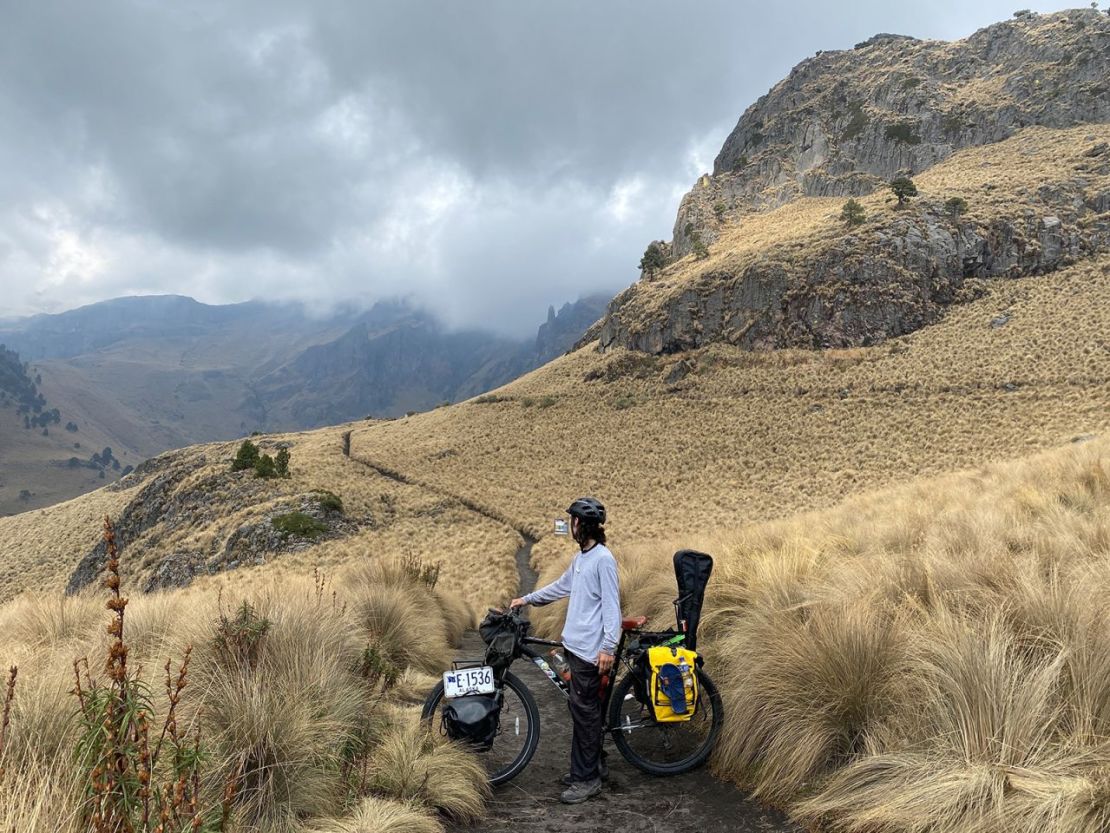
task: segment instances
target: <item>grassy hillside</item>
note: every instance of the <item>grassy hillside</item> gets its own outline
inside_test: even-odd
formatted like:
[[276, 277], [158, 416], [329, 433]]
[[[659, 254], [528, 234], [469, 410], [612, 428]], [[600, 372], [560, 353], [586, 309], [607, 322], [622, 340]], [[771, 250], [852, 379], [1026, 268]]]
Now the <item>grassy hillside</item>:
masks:
[[[1023, 454], [1110, 429], [1110, 348], [1105, 325], [1110, 293], [1110, 258], [1104, 258], [1048, 276], [990, 285], [982, 299], [954, 310], [944, 322], [881, 346], [839, 351], [753, 353], [722, 345], [688, 355], [659, 358], [621, 351], [603, 357], [586, 348], [498, 392], [501, 401], [476, 400], [455, 409], [355, 430], [352, 455], [403, 471], [418, 480], [477, 500], [518, 525], [540, 529], [563, 508], [568, 495], [589, 491], [603, 496], [611, 508], [611, 528], [618, 543], [678, 537], [831, 504], [850, 494], [901, 480]], [[681, 380], [669, 382], [679, 367], [690, 369]]]
[[[677, 545], [698, 545], [718, 556], [698, 645], [725, 697], [726, 731], [713, 768], [820, 829], [872, 833], [915, 831], [1098, 831], [1110, 820], [1105, 739], [1110, 729], [1110, 596], [1110, 439], [1104, 437], [1003, 464], [994, 464], [852, 498], [830, 509], [759, 524], [618, 550], [626, 611], [650, 616], [660, 626], [673, 621], [674, 580], [668, 555]], [[557, 633], [562, 610], [555, 606], [533, 612], [543, 631]], [[556, 577], [565, 559], [551, 561], [540, 581]]]

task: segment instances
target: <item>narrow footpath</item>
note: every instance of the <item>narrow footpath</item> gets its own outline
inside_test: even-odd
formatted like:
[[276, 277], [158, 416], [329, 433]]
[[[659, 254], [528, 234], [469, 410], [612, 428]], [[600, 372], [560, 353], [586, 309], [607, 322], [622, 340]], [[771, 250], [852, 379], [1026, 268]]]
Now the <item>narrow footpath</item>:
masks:
[[[534, 693], [541, 716], [541, 739], [535, 756], [524, 772], [513, 781], [494, 790], [486, 818], [474, 824], [448, 827], [452, 833], [627, 833], [715, 833], [719, 831], [793, 833], [801, 830], [778, 813], [763, 809], [734, 786], [714, 779], [705, 768], [681, 776], [658, 778], [640, 772], [625, 761], [609, 743], [610, 778], [602, 795], [581, 805], [569, 806], [559, 803], [560, 777], [568, 770], [571, 726], [565, 698], [533, 664], [518, 660], [512, 667]], [[530, 563], [532, 541], [527, 541], [516, 554], [521, 594], [534, 589], [537, 576]], [[485, 649], [476, 632], [467, 633], [458, 657], [480, 657]]]

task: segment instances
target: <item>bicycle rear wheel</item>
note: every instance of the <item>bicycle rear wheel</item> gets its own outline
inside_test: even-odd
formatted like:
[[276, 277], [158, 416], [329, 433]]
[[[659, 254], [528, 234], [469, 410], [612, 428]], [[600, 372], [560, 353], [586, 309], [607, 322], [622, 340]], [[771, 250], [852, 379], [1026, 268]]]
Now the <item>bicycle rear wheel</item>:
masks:
[[694, 716], [688, 722], [656, 723], [651, 708], [635, 699], [633, 675], [627, 674], [618, 683], [610, 702], [608, 727], [616, 746], [624, 758], [640, 770], [655, 775], [676, 775], [695, 769], [706, 761], [718, 738], [723, 720], [723, 710], [720, 696], [711, 678], [698, 668], [698, 698]]
[[[500, 714], [498, 733], [490, 750], [473, 752], [481, 761], [487, 773], [489, 783], [494, 786], [508, 782], [520, 774], [534, 755], [539, 742], [540, 732], [540, 722], [539, 711], [531, 692], [519, 678], [510, 672], [505, 672], [503, 689], [503, 702]], [[422, 719], [430, 723], [434, 731], [446, 734], [442, 721], [443, 684], [441, 680], [426, 699], [422, 712]]]

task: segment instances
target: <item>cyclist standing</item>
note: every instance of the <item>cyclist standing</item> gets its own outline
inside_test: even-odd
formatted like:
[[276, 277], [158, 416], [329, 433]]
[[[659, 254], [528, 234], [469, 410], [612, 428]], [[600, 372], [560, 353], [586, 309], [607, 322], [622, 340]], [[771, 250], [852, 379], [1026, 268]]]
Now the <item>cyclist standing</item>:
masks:
[[573, 804], [583, 802], [600, 793], [607, 768], [602, 758], [603, 724], [600, 695], [602, 678], [613, 670], [614, 653], [620, 637], [621, 621], [619, 583], [615, 558], [605, 544], [606, 510], [599, 501], [590, 496], [573, 501], [567, 511], [571, 518], [571, 534], [580, 548], [566, 571], [553, 583], [512, 601], [511, 606], [542, 605], [570, 596], [562, 637], [571, 671], [570, 708], [573, 724], [570, 772], [562, 779], [569, 787], [560, 795], [564, 803]]

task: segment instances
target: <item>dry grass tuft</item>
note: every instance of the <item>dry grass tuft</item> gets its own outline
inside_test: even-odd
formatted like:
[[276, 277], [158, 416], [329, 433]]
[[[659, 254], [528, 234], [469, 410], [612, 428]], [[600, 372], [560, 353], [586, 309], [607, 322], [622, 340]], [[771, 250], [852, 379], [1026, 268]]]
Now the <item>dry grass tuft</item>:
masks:
[[401, 800], [413, 802], [438, 810], [460, 821], [471, 822], [480, 817], [488, 790], [484, 771], [473, 755], [429, 733], [426, 727], [414, 721], [395, 726], [384, 738], [375, 753], [370, 782], [377, 791]]
[[362, 800], [352, 814], [345, 818], [326, 822], [312, 829], [311, 833], [442, 833], [444, 828], [432, 815], [418, 808], [378, 798], [370, 797]]

